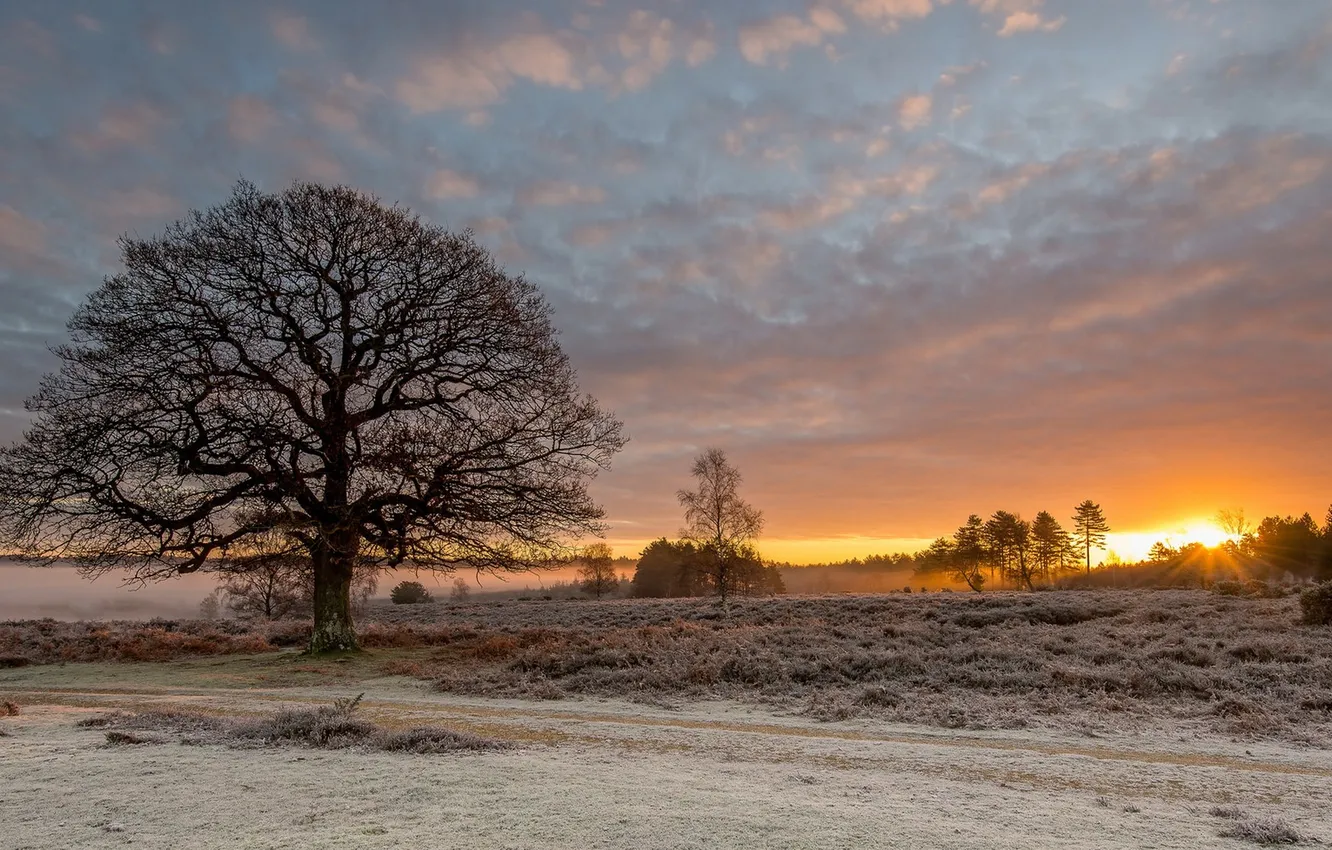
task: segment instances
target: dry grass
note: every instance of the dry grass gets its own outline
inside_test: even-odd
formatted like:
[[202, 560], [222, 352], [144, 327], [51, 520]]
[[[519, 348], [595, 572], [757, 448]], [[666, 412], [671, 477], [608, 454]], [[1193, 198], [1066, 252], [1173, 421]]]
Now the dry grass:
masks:
[[12, 701], [6, 700], [0, 703], [0, 716], [18, 716], [20, 713], [20, 706]]
[[428, 659], [394, 663], [385, 671], [434, 680], [446, 692], [553, 699], [571, 693], [643, 699], [730, 697], [794, 708], [828, 720], [867, 715], [953, 727], [1065, 725], [1070, 718], [1129, 716], [1179, 718], [1239, 737], [1322, 738], [1332, 726], [1332, 631], [1301, 626], [1295, 599], [1221, 597], [1202, 591], [1103, 591], [1030, 594], [942, 594], [742, 600], [726, 612], [704, 600], [476, 604], [435, 610], [381, 611], [383, 622], [366, 627], [376, 644], [437, 646]]
[[[453, 693], [550, 699], [585, 693], [653, 702], [722, 697], [793, 709], [824, 719], [870, 716], [950, 727], [1090, 726], [1173, 720], [1241, 737], [1323, 742], [1332, 732], [1332, 629], [1303, 625], [1297, 597], [1223, 596], [1204, 591], [1100, 591], [1036, 593], [930, 594], [743, 599], [724, 611], [713, 600], [505, 601], [373, 607], [359, 630], [365, 648], [421, 649], [380, 665], [381, 672], [425, 679]], [[31, 622], [0, 624], [0, 652], [42, 662], [57, 660], [156, 660], [299, 645], [309, 637], [309, 622], [100, 624]]]
[[64, 622], [47, 620], [0, 622], [0, 667], [20, 667], [32, 664], [102, 661], [166, 661], [189, 657], [272, 651], [275, 647], [265, 632], [239, 621], [152, 621], [148, 623], [123, 622]]
[[164, 732], [183, 735], [182, 742], [193, 744], [222, 743], [245, 746], [301, 746], [319, 749], [343, 749], [360, 748], [383, 751], [429, 754], [505, 749], [508, 745], [504, 742], [439, 727], [419, 727], [403, 731], [383, 728], [356, 715], [360, 696], [353, 699], [336, 700], [333, 705], [308, 709], [284, 710], [267, 717], [240, 720], [224, 718], [188, 711], [145, 712], [129, 714], [118, 712], [82, 720], [76, 725], [93, 728], [115, 727], [106, 732], [107, 744], [157, 743], [156, 739], [137, 738], [132, 731]]

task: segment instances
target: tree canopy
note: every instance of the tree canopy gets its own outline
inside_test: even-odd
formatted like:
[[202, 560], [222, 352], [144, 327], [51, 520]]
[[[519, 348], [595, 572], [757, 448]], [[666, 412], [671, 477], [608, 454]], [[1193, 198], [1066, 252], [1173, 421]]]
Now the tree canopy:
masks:
[[314, 650], [355, 647], [348, 598], [355, 563], [434, 569], [521, 570], [571, 553], [571, 539], [600, 533], [602, 513], [586, 486], [626, 442], [621, 423], [581, 391], [550, 321], [550, 307], [533, 284], [501, 269], [469, 233], [451, 233], [354, 189], [300, 183], [274, 195], [242, 181], [226, 203], [176, 222], [155, 238], [122, 238], [124, 271], [107, 279], [72, 316], [69, 343], [53, 350], [62, 363], [27, 403], [34, 421], [21, 440], [0, 452], [0, 532], [28, 558], [76, 560], [90, 574], [127, 566], [139, 581], [225, 566], [247, 555], [262, 537], [278, 531], [309, 559], [314, 577]]

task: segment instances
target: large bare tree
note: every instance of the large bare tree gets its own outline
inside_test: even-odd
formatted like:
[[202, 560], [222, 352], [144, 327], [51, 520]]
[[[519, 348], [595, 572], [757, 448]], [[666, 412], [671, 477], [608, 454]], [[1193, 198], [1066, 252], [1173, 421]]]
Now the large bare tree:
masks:
[[720, 448], [709, 448], [696, 457], [691, 472], [697, 483], [697, 490], [679, 490], [677, 497], [685, 512], [686, 528], [681, 534], [700, 548], [700, 562], [711, 577], [723, 604], [733, 589], [735, 568], [743, 558], [758, 559], [751, 545], [763, 528], [763, 514], [738, 496], [742, 476]]
[[70, 321], [71, 342], [54, 350], [63, 364], [27, 403], [34, 422], [21, 440], [0, 452], [0, 531], [29, 558], [75, 560], [91, 575], [128, 566], [138, 581], [234, 565], [275, 529], [297, 543], [309, 558], [314, 577], [314, 652], [356, 647], [348, 595], [357, 562], [425, 569], [519, 570], [573, 553], [568, 540], [601, 532], [602, 511], [589, 496], [587, 483], [623, 445], [622, 424], [578, 390], [574, 372], [556, 340], [547, 303], [530, 282], [505, 273], [468, 233], [451, 233], [351, 188], [300, 184], [273, 195], [242, 181], [226, 203], [173, 224], [158, 238], [121, 240], [125, 268], [89, 297]]

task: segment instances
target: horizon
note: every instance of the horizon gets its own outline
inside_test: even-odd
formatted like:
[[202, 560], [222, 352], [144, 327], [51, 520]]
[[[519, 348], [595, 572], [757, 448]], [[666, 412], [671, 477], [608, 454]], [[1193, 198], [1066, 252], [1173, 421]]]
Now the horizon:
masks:
[[739, 7], [703, 2], [403, 3], [394, 15], [300, 0], [277, 6], [76, 8], [22, 0], [0, 12], [0, 103], [10, 120], [0, 134], [0, 359], [0, 444], [17, 439], [29, 420], [21, 405], [53, 367], [72, 309], [121, 265], [116, 237], [155, 234], [189, 211], [218, 205], [242, 174], [272, 192], [298, 179], [355, 185], [452, 229], [470, 228], [502, 265], [541, 288], [583, 388], [623, 419], [632, 441], [591, 489], [605, 509], [614, 553], [633, 556], [654, 538], [677, 536], [692, 456], [708, 445], [725, 449], [745, 478], [741, 494], [767, 517], [760, 550], [769, 560], [811, 563], [922, 549], [974, 513], [1051, 511], [1067, 528], [1074, 505], [1089, 497], [1103, 506], [1112, 533], [1093, 559], [1139, 560], [1156, 540], [1217, 539], [1216, 510], [1244, 505], [1253, 516], [1321, 514], [1331, 497], [1332, 455], [1321, 449], [1332, 413], [1332, 269], [1332, 11], [1325, 2], [1015, 0], [764, 2]]

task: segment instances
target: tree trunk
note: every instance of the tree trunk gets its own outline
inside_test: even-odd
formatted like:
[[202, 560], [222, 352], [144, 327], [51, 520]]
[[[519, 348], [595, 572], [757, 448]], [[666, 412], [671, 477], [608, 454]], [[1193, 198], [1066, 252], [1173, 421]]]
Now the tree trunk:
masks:
[[314, 581], [313, 607], [314, 623], [310, 646], [311, 654], [358, 650], [351, 613], [350, 594], [354, 566], [358, 548], [345, 532], [334, 532], [318, 545], [313, 553]]

